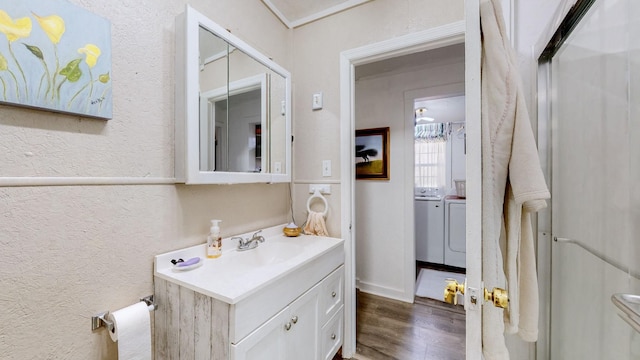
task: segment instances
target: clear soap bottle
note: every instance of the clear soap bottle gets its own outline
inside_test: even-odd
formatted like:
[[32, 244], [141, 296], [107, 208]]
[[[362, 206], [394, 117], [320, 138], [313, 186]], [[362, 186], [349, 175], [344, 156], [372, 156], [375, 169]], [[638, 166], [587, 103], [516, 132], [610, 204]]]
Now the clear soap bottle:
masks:
[[211, 220], [212, 227], [211, 225], [209, 236], [208, 234], [207, 239], [207, 246], [206, 250], [208, 258], [219, 258], [222, 254], [222, 239], [220, 235], [220, 229], [219, 224], [222, 220]]

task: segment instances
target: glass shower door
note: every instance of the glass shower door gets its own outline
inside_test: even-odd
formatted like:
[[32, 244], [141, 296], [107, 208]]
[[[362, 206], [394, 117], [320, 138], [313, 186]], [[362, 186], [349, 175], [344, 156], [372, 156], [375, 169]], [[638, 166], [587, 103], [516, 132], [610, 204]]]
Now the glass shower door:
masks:
[[551, 60], [552, 214], [552, 234], [555, 240], [552, 245], [551, 284], [550, 358], [559, 360], [640, 359], [640, 334], [618, 315], [618, 308], [610, 301], [613, 294], [640, 294], [640, 5], [637, 0], [596, 0]]

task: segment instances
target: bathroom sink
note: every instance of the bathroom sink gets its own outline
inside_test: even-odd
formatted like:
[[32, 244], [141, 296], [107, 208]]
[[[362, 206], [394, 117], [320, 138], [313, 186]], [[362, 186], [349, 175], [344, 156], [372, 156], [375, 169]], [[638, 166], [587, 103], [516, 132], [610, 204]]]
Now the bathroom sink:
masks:
[[[222, 256], [211, 260], [205, 256], [206, 244], [196, 246], [155, 256], [155, 275], [161, 278], [233, 305], [286, 276], [308, 273], [312, 274], [320, 268], [326, 270], [335, 268], [344, 262], [343, 239], [304, 235], [296, 237], [287, 237], [282, 234], [283, 225], [263, 230], [262, 234], [266, 240], [253, 249], [237, 252], [237, 241], [227, 238], [223, 239]], [[175, 267], [171, 262], [172, 259], [189, 259], [200, 256], [202, 265], [185, 271]], [[248, 238], [252, 233], [239, 235]]]
[[238, 252], [234, 259], [240, 266], [245, 266], [249, 268], [256, 267], [266, 266], [283, 262], [292, 258], [301, 253], [305, 249], [302, 245], [288, 241], [291, 238], [280, 238], [276, 240], [272, 240], [272, 243], [263, 243], [251, 250]]

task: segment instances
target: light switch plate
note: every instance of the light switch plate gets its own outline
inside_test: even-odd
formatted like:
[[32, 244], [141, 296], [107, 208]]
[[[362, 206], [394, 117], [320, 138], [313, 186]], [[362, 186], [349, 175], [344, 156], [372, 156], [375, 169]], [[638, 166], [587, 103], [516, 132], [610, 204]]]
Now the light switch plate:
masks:
[[323, 93], [321, 92], [317, 92], [319, 93], [314, 93], [312, 99], [312, 109], [314, 110], [318, 110], [322, 109], [323, 105]]
[[323, 160], [322, 165], [322, 176], [325, 177], [330, 177], [331, 175], [331, 160]]

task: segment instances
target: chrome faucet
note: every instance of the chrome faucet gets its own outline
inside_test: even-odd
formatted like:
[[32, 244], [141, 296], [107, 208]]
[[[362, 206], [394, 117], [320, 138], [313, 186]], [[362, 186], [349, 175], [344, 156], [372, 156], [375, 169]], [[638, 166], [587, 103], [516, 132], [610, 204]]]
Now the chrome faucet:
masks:
[[243, 251], [253, 249], [257, 247], [260, 241], [264, 243], [265, 239], [262, 235], [258, 235], [262, 232], [262, 230], [258, 230], [260, 231], [255, 232], [249, 240], [249, 238], [245, 239], [241, 237], [233, 237], [232, 240], [234, 239], [238, 239], [238, 245], [237, 250], [239, 251]]

